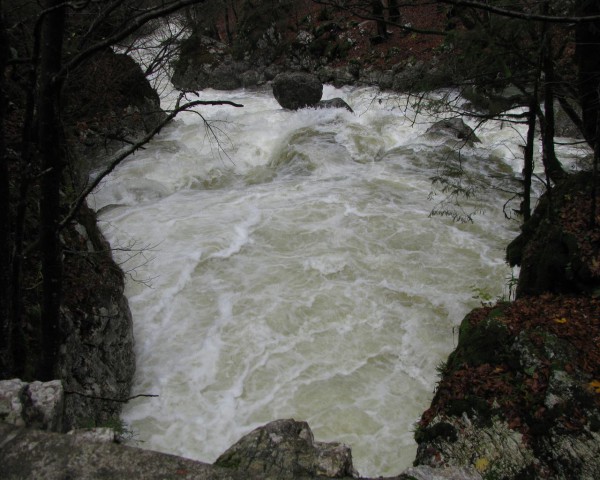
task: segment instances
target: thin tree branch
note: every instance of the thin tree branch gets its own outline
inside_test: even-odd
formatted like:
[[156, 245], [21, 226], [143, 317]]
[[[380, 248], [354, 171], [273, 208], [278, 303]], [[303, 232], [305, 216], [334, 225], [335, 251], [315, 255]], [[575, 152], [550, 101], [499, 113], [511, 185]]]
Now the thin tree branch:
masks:
[[65, 394], [73, 395], [77, 395], [79, 396], [96, 400], [100, 400], [104, 401], [122, 403], [127, 403], [131, 400], [142, 397], [160, 397], [156, 394], [140, 394], [132, 396], [127, 398], [121, 399], [105, 397], [98, 396], [86, 394], [80, 392], [72, 391], [64, 391]]
[[530, 13], [507, 9], [498, 7], [477, 1], [471, 0], [439, 0], [439, 3], [443, 3], [456, 6], [465, 6], [511, 18], [529, 21], [537, 21], [553, 23], [569, 24], [578, 23], [600, 21], [600, 15], [580, 16], [559, 16], [542, 14]]
[[56, 80], [60, 82], [68, 73], [94, 54], [117, 43], [130, 35], [139, 29], [147, 23], [158, 18], [166, 16], [190, 5], [203, 2], [205, 0], [178, 0], [162, 7], [149, 10], [133, 18], [128, 22], [128, 26], [120, 30], [114, 34], [95, 44], [71, 58], [56, 75]]

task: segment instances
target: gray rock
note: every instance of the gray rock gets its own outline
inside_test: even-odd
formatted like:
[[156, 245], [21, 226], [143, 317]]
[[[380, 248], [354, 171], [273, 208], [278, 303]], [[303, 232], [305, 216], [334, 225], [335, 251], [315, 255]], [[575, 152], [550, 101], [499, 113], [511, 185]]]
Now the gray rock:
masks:
[[352, 108], [342, 99], [338, 97], [332, 99], [326, 100], [322, 100], [316, 104], [316, 108], [344, 108], [351, 112], [353, 112]]
[[248, 70], [243, 72], [240, 78], [241, 79], [241, 83], [244, 88], [249, 88], [257, 86], [261, 81], [261, 77], [259, 73], [255, 70]]
[[124, 292], [123, 274], [115, 267], [110, 254], [110, 247], [97, 227], [95, 214], [84, 206], [79, 217], [80, 244], [93, 246], [94, 253], [86, 257], [91, 264], [73, 265], [72, 268], [85, 270], [85, 275], [96, 288], [80, 287], [86, 298], [86, 305], [64, 303], [61, 312], [61, 326], [66, 335], [60, 348], [56, 376], [62, 379], [65, 390], [69, 393], [65, 397], [65, 413], [63, 427], [66, 431], [75, 428], [105, 426], [118, 417], [122, 404], [118, 401], [129, 397], [132, 379], [135, 369], [134, 343], [131, 315]]
[[482, 480], [482, 477], [476, 469], [461, 467], [439, 468], [434, 468], [427, 466], [420, 466], [416, 467], [412, 467], [403, 472], [404, 475], [415, 480]]
[[46, 382], [35, 381], [30, 384], [17, 379], [0, 381], [0, 420], [18, 426], [25, 426], [57, 432], [62, 430], [64, 406], [64, 391], [61, 381], [57, 380]]
[[301, 45], [308, 45], [313, 42], [315, 38], [313, 34], [307, 31], [303, 30], [302, 30], [300, 31], [299, 31], [296, 37], [296, 42]]
[[72, 435], [77, 437], [81, 441], [90, 441], [104, 443], [113, 443], [117, 441], [117, 435], [114, 429], [107, 427], [101, 427], [97, 428], [77, 429], [67, 432], [67, 435]]
[[426, 134], [437, 136], [448, 136], [455, 139], [460, 140], [469, 145], [471, 145], [480, 141], [471, 128], [467, 125], [464, 122], [461, 118], [453, 118], [441, 120], [433, 124], [426, 132]]
[[18, 426], [25, 426], [25, 421], [23, 418], [23, 404], [21, 398], [27, 384], [18, 379], [0, 381], [0, 421], [12, 424]]
[[208, 480], [236, 480], [249, 479], [248, 475], [216, 467], [208, 464], [161, 453], [110, 443], [100, 443], [96, 441], [88, 441], [76, 435], [67, 435], [17, 427], [0, 422], [0, 478], [7, 480], [40, 479], [49, 480], [80, 479], [134, 479], [157, 480], [169, 479]]
[[227, 91], [236, 89], [242, 87], [242, 75], [245, 70], [246, 72], [246, 65], [240, 62], [234, 62], [228, 63], [219, 64], [210, 74], [208, 80], [208, 87], [218, 90], [223, 90]]
[[317, 76], [311, 74], [299, 72], [293, 73], [283, 73], [276, 76], [272, 86], [274, 95], [279, 104], [284, 108], [294, 110], [306, 107], [314, 106], [321, 100], [323, 89], [323, 85]]
[[250, 476], [261, 475], [265, 478], [289, 479], [319, 475], [334, 478], [354, 476], [351, 453], [350, 448], [342, 444], [314, 442], [314, 437], [307, 423], [290, 419], [285, 419], [272, 422], [249, 433], [232, 446], [217, 459], [215, 465], [243, 472]]
[[27, 426], [46, 430], [60, 432], [62, 428], [65, 396], [62, 383], [59, 379], [54, 381], [44, 382], [35, 381], [29, 384], [24, 393], [25, 408], [23, 414]]

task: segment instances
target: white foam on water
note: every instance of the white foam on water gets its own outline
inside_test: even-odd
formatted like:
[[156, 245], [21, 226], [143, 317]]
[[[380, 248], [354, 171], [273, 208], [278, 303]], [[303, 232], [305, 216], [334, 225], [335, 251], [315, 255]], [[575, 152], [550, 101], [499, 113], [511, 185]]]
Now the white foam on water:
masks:
[[[503, 263], [505, 245], [515, 234], [518, 225], [505, 220], [501, 210], [504, 196], [489, 191], [486, 212], [473, 224], [456, 224], [445, 218], [430, 218], [430, 178], [440, 157], [424, 134], [431, 118], [418, 117], [409, 103], [387, 97], [379, 103], [376, 90], [325, 87], [325, 98], [344, 97], [357, 114], [342, 109], [283, 111], [267, 91], [200, 92], [201, 99], [221, 98], [244, 104], [244, 109], [221, 106], [202, 108], [202, 114], [220, 128], [219, 141], [226, 151], [219, 155], [196, 114], [186, 114], [166, 129], [157, 140], [123, 164], [103, 184], [94, 197], [106, 235], [113, 246], [126, 245], [149, 246], [143, 257], [119, 250], [114, 254], [133, 277], [151, 284], [150, 288], [130, 278], [125, 288], [134, 317], [137, 367], [133, 393], [154, 393], [160, 397], [135, 399], [124, 408], [123, 417], [146, 447], [211, 462], [245, 433], [273, 419], [291, 417], [308, 421], [319, 441], [343, 441], [352, 447], [355, 466], [362, 475], [394, 475], [412, 463], [416, 447], [412, 435], [414, 424], [430, 402], [436, 380], [436, 367], [456, 345], [455, 328], [469, 309], [477, 305], [471, 285], [499, 296], [510, 270]], [[483, 144], [464, 152], [490, 169], [518, 169], [508, 144], [518, 143], [521, 132], [491, 128], [481, 133]], [[494, 149], [494, 162], [489, 161], [488, 144]]]

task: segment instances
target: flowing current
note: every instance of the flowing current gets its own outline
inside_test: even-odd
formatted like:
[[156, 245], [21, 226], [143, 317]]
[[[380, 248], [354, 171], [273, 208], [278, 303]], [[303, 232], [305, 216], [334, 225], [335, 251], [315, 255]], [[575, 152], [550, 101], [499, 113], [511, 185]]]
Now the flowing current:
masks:
[[[454, 223], [450, 218], [429, 216], [437, 201], [429, 199], [432, 178], [448, 150], [443, 139], [423, 135], [433, 120], [415, 112], [406, 98], [378, 98], [374, 88], [336, 89], [326, 85], [323, 98], [344, 97], [356, 113], [340, 109], [284, 111], [268, 91], [201, 92], [201, 100], [228, 99], [245, 105], [239, 109], [227, 106], [204, 107], [198, 110], [212, 127], [208, 132], [200, 115], [185, 112], [150, 145], [123, 163], [101, 186], [92, 198], [104, 231], [128, 276], [125, 290], [133, 313], [137, 363], [133, 393], [157, 394], [156, 398], [139, 398], [126, 405], [122, 418], [137, 434], [140, 446], [210, 462], [247, 432], [274, 419], [289, 418], [308, 421], [318, 441], [340, 441], [352, 447], [355, 468], [363, 475], [393, 475], [410, 466], [415, 454], [414, 425], [431, 400], [437, 377], [436, 367], [457, 344], [456, 328], [468, 310], [480, 304], [473, 291], [502, 295], [511, 272], [503, 261], [505, 244], [516, 235], [518, 224], [505, 219], [501, 208], [507, 197], [495, 191], [485, 191], [485, 203], [471, 206], [486, 209], [472, 224]], [[482, 142], [462, 150], [466, 166], [483, 179], [520, 170], [517, 145], [524, 142], [517, 131], [495, 122], [477, 133]]]

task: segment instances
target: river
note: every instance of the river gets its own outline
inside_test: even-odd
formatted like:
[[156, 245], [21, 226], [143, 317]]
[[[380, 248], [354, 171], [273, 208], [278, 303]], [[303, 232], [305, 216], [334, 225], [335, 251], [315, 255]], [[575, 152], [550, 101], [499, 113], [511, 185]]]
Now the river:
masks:
[[[318, 441], [340, 441], [352, 447], [355, 468], [363, 475], [393, 475], [411, 465], [415, 452], [414, 425], [431, 400], [437, 377], [436, 368], [456, 346], [456, 329], [465, 314], [486, 296], [505, 296], [511, 272], [504, 261], [504, 247], [517, 234], [518, 222], [506, 219], [501, 208], [508, 196], [495, 190], [483, 191], [483, 200], [469, 200], [469, 207], [486, 211], [474, 217], [474, 223], [457, 223], [448, 218], [429, 215], [441, 196], [430, 199], [431, 180], [451, 146], [445, 140], [424, 135], [433, 118], [416, 111], [411, 98], [379, 95], [376, 89], [325, 87], [324, 98], [343, 97], [356, 113], [340, 109], [283, 111], [268, 91], [200, 92], [200, 99], [225, 99], [244, 104], [244, 108], [217, 106], [198, 110], [212, 126], [208, 132], [200, 115], [184, 113], [148, 146], [123, 163], [97, 190], [90, 202], [99, 212], [101, 225], [127, 275], [126, 292], [133, 313], [137, 363], [133, 394], [155, 394], [159, 397], [136, 399], [125, 406], [122, 419], [135, 431], [140, 446], [210, 462], [248, 431], [276, 418], [307, 420]], [[462, 150], [463, 165], [477, 181], [520, 171], [520, 131], [495, 122], [476, 131], [482, 142]]]

